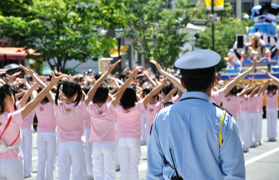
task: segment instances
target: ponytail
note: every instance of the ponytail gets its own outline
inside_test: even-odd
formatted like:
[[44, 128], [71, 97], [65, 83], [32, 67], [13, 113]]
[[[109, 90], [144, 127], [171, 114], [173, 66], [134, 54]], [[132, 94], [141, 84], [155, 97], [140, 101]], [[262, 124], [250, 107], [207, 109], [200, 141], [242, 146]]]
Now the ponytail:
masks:
[[82, 92], [81, 87], [78, 83], [74, 81], [73, 81], [66, 80], [62, 81], [58, 84], [56, 92], [55, 102], [56, 106], [59, 98], [60, 91], [60, 87], [62, 91], [67, 98], [71, 98], [72, 97], [77, 93], [77, 96], [74, 102], [75, 102], [75, 106], [77, 106], [81, 100], [82, 98]]

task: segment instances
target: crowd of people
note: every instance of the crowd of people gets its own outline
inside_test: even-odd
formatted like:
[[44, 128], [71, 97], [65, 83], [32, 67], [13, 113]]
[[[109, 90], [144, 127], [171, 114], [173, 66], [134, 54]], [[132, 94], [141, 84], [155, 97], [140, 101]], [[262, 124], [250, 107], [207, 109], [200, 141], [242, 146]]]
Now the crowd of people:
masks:
[[[186, 92], [180, 79], [179, 70], [171, 69], [164, 70], [156, 61], [151, 60], [159, 72], [160, 76], [154, 76], [150, 69], [136, 68], [132, 71], [125, 70], [119, 75], [111, 73], [121, 60], [113, 64], [108, 63], [108, 68], [106, 72], [96, 76], [89, 74], [82, 77], [78, 75], [74, 76], [59, 73], [50, 77], [39, 76], [27, 67], [21, 66], [27, 76], [23, 78], [18, 78], [19, 73], [3, 76], [0, 81], [0, 178], [15, 180], [23, 179], [32, 175], [32, 141], [34, 116], [38, 118], [37, 135], [38, 157], [37, 180], [53, 180], [53, 170], [58, 163], [59, 180], [67, 180], [71, 177], [76, 180], [87, 179], [115, 179], [115, 171], [120, 168], [120, 180], [139, 180], [138, 168], [141, 154], [141, 145], [148, 144], [153, 122], [158, 112], [167, 106], [179, 102], [181, 95]], [[275, 84], [279, 83], [278, 79], [266, 72], [270, 79], [260, 83], [256, 83], [251, 79], [249, 85], [241, 84], [241, 80], [254, 70], [264, 59], [257, 61], [248, 69], [227, 83], [222, 85], [217, 81], [210, 94], [210, 101], [227, 109], [235, 119], [242, 139], [243, 152], [248, 152], [250, 148], [262, 145], [262, 108], [263, 96], [266, 95], [266, 104], [268, 128], [268, 141], [277, 141], [277, 123], [278, 89]], [[2, 68], [0, 74], [6, 73]], [[272, 79], [275, 83], [271, 84]]]

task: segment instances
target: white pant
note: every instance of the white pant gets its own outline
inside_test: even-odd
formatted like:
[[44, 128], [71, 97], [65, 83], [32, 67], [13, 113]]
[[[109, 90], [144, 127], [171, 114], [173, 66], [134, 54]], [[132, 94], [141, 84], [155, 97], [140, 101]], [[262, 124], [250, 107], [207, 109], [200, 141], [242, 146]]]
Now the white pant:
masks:
[[24, 176], [30, 176], [32, 172], [32, 130], [30, 129], [22, 129], [22, 138], [20, 144], [20, 148], [21, 148], [23, 153], [24, 171]]
[[277, 110], [271, 110], [267, 109], [266, 114], [267, 112], [267, 133], [268, 139], [272, 139], [277, 138], [277, 115], [278, 117], [277, 112]]
[[22, 180], [24, 179], [23, 164], [23, 160], [21, 159], [16, 159], [12, 160], [0, 160], [0, 180]]
[[146, 136], [147, 126], [147, 122], [145, 113], [142, 113], [141, 116], [141, 135], [142, 139], [141, 139], [143, 143], [146, 143], [147, 137]]
[[258, 114], [256, 113], [250, 113], [249, 115], [249, 119], [251, 124], [251, 128], [250, 141], [250, 146], [257, 146], [257, 141], [259, 138], [257, 133], [258, 129]]
[[242, 128], [243, 123], [242, 122], [242, 118], [240, 117], [236, 118], [234, 117], [236, 124], [237, 124], [240, 136], [242, 137], [243, 131], [242, 133], [243, 130], [243, 126]]
[[118, 168], [119, 164], [120, 166], [118, 155], [117, 156], [118, 152], [117, 154], [118, 139], [118, 123], [115, 123], [115, 127], [116, 139], [117, 139], [114, 146], [115, 152], [115, 167]]
[[93, 157], [94, 165], [93, 170], [94, 180], [114, 180], [115, 178], [115, 152], [114, 145], [115, 147], [115, 142], [105, 142], [101, 143], [93, 142]]
[[258, 128], [256, 133], [258, 138], [259, 139], [256, 139], [257, 144], [258, 143], [262, 143], [262, 113], [258, 113], [257, 115], [258, 121]]
[[86, 129], [85, 132], [86, 139], [85, 150], [85, 154], [86, 168], [87, 176], [93, 176], [93, 168], [92, 153], [92, 142], [89, 142], [90, 132], [90, 130]]
[[[250, 141], [248, 136], [247, 138], [247, 134], [249, 134], [248, 131], [251, 132], [249, 131], [251, 130], [246, 128], [250, 128], [249, 118], [249, 114], [246, 112], [241, 112], [241, 121], [242, 123], [241, 128], [242, 132], [241, 137], [243, 141], [243, 148], [248, 149], [250, 145]], [[244, 142], [247, 141], [249, 142]]]
[[37, 137], [38, 157], [38, 163], [37, 176], [37, 180], [53, 180], [53, 165], [56, 154], [56, 133], [50, 132], [40, 132], [42, 133], [38, 133]]
[[85, 167], [85, 158], [84, 160], [85, 155], [84, 150], [84, 146], [82, 142], [62, 142], [64, 143], [59, 143], [58, 154], [58, 168], [59, 180], [68, 180], [70, 179], [70, 175], [71, 165], [72, 167], [72, 180], [83, 180], [83, 171]]
[[140, 147], [141, 145], [140, 140], [133, 138], [120, 138], [118, 142], [118, 154], [120, 162], [120, 180], [139, 180], [138, 167], [140, 160], [141, 151]]

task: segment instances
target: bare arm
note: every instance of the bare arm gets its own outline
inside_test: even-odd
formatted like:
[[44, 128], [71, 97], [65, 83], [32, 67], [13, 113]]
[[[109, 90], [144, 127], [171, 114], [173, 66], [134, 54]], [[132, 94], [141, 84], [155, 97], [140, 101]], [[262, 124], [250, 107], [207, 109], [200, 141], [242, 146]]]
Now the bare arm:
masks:
[[53, 71], [52, 73], [52, 78], [51, 83], [49, 83], [47, 87], [42, 90], [36, 97], [37, 98], [35, 98], [21, 109], [22, 118], [24, 119], [29, 113], [33, 111], [33, 110], [45, 97], [51, 89], [58, 81], [64, 77], [66, 76], [61, 75], [63, 76], [55, 77], [55, 75]]
[[179, 80], [172, 75], [164, 71], [159, 64], [159, 63], [154, 60], [151, 60], [150, 62], [155, 65], [158, 70], [161, 74], [165, 76], [179, 88], [183, 93], [187, 91], [186, 90], [182, 85]]
[[[162, 103], [165, 103], [169, 101], [169, 100], [178, 89], [178, 87], [176, 87], [170, 91], [167, 95], [168, 96], [164, 96], [166, 97], [162, 100]], [[180, 91], [180, 90], [179, 89], [179, 91]]]
[[143, 102], [143, 103], [146, 108], [146, 105], [150, 102], [151, 98], [155, 95], [164, 87], [168, 80], [166, 77], [161, 84], [152, 90], [149, 94], [144, 97]]
[[19, 102], [20, 106], [23, 107], [25, 105], [33, 91], [36, 89], [37, 85], [35, 82], [34, 84], [31, 88], [29, 85], [27, 86], [28, 88], [27, 92], [26, 92]]
[[279, 84], [279, 79], [269, 73], [269, 72], [262, 70], [262, 72], [265, 72], [269, 77], [275, 81], [277, 81], [275, 82]]
[[86, 105], [88, 106], [88, 105], [93, 98], [96, 92], [99, 87], [103, 82], [106, 78], [117, 65], [121, 60], [118, 60], [118, 61], [111, 65], [109, 60], [109, 63], [108, 61], [109, 66], [108, 70], [96, 81], [89, 91], [87, 95], [86, 97], [85, 95], [85, 100], [84, 100]]
[[244, 78], [258, 66], [265, 58], [263, 58], [258, 61], [254, 60], [254, 62], [253, 66], [248, 69], [247, 70], [236, 77], [231, 81], [225, 85], [222, 89], [223, 91], [224, 89], [224, 95], [226, 96], [230, 91], [237, 83], [238, 82]]
[[21, 92], [16, 94], [15, 97], [17, 99], [18, 99], [23, 96], [26, 92], [27, 91], [23, 91]]
[[155, 87], [159, 85], [154, 81], [153, 81], [149, 75], [145, 72], [143, 73], [144, 75], [147, 79], [152, 85], [153, 86]]
[[256, 86], [249, 95], [248, 98], [249, 96], [249, 98], [254, 96], [254, 94], [261, 88], [258, 86]]
[[[20, 67], [31, 76], [32, 76], [32, 77], [34, 80], [42, 89], [46, 87], [47, 86], [37, 75], [33, 74], [33, 72], [29, 69], [31, 68], [27, 68], [23, 66]], [[49, 93], [47, 95], [48, 98], [50, 103], [53, 104], [55, 99], [55, 98], [52, 92], [50, 90]]]
[[134, 75], [135, 76], [139, 69], [135, 69], [129, 76], [129, 77], [126, 81], [121, 87], [118, 92], [117, 92], [115, 97], [112, 102], [112, 104], [115, 108], [117, 106], [125, 90], [133, 79]]

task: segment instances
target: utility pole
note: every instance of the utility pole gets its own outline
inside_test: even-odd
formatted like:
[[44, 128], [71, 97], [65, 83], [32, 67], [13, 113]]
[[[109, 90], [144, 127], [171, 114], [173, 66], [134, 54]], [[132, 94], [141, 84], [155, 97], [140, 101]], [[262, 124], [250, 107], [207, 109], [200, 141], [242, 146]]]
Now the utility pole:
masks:
[[[214, 33], [214, 22], [212, 22], [212, 49], [214, 52], [215, 48]], [[211, 0], [211, 13], [214, 17], [214, 0]]]

